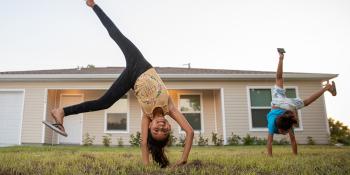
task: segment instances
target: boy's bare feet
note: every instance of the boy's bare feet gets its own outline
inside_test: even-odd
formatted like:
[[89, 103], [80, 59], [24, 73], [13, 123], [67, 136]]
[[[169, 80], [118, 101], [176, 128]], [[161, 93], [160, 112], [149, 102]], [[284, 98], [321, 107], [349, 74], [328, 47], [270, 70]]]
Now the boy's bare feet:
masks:
[[94, 0], [86, 0], [86, 4], [90, 7], [93, 7], [95, 4]]

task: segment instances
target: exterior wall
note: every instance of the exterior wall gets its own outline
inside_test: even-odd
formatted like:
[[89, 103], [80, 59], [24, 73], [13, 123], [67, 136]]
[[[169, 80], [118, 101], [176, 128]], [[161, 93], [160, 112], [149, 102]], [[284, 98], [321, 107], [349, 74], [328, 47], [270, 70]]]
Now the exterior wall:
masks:
[[[140, 131], [141, 112], [138, 106], [136, 99], [132, 93], [128, 94], [129, 109], [129, 113], [128, 115], [129, 119], [129, 123], [127, 123], [128, 128], [128, 132], [118, 133], [112, 133], [112, 145], [118, 145], [118, 139], [122, 138], [124, 145], [129, 145], [130, 134], [137, 133], [135, 132]], [[94, 144], [100, 145], [104, 143], [102, 143], [102, 139], [107, 133], [104, 132], [105, 120], [105, 111], [104, 110], [100, 111], [90, 112], [84, 114], [83, 123], [83, 134], [87, 133], [91, 136], [94, 136], [95, 138]], [[84, 101], [92, 100], [96, 99], [103, 95], [104, 91], [95, 91], [89, 90], [84, 93], [85, 97]]]
[[25, 96], [24, 100], [25, 100], [23, 116], [22, 128], [22, 132], [21, 143], [42, 143], [42, 134], [41, 134], [43, 130], [41, 121], [43, 120], [45, 99], [45, 90], [34, 85], [34, 83], [14, 83], [0, 82], [0, 87], [3, 89], [25, 89]]
[[[203, 100], [204, 130], [203, 135], [208, 138], [211, 138], [211, 132], [217, 130], [220, 134], [225, 127], [227, 129], [222, 134], [229, 138], [231, 133], [244, 136], [248, 133], [254, 136], [261, 137], [266, 137], [267, 132], [263, 131], [249, 131], [249, 114], [247, 86], [273, 86], [274, 81], [236, 81], [232, 82], [216, 81], [207, 82], [193, 81], [165, 81], [166, 85], [170, 90], [170, 93], [177, 105], [177, 93], [182, 92], [201, 92]], [[49, 115], [44, 112], [46, 107], [48, 112], [53, 107], [60, 103], [51, 100], [55, 95], [49, 92], [46, 96], [47, 89], [51, 91], [57, 89], [83, 89], [85, 100], [95, 99], [101, 95], [104, 89], [110, 88], [111, 81], [101, 81], [99, 82], [17, 82], [0, 82], [0, 87], [6, 89], [25, 89], [25, 99], [22, 134], [22, 143], [51, 143], [51, 137], [50, 133], [41, 122], [44, 118], [49, 118]], [[322, 97], [308, 107], [301, 110], [302, 131], [296, 131], [296, 135], [298, 143], [306, 143], [306, 137], [311, 136], [318, 144], [324, 144], [328, 142], [329, 136], [327, 129], [324, 101]], [[129, 115], [129, 133], [117, 134], [112, 134], [112, 143], [117, 144], [116, 138], [122, 137], [125, 145], [128, 144], [129, 136], [137, 131], [140, 131], [141, 114], [141, 110], [132, 92], [129, 97], [130, 114]], [[98, 111], [84, 114], [83, 134], [87, 132], [92, 135], [96, 136], [95, 144], [102, 144], [103, 129], [104, 123], [104, 111]], [[321, 88], [320, 81], [286, 81], [285, 86], [297, 86], [300, 98], [305, 98]], [[171, 121], [175, 136], [179, 136], [177, 124]], [[221, 99], [221, 88], [223, 89], [224, 99]], [[224, 111], [221, 111], [221, 101], [224, 106]], [[102, 91], [90, 91], [95, 89], [101, 89]], [[222, 122], [222, 116], [224, 116], [224, 122]], [[275, 137], [279, 139], [280, 135]], [[58, 91], [56, 98], [60, 92]]]
[[[225, 84], [225, 106], [226, 122], [226, 126], [227, 138], [233, 133], [237, 135], [244, 136], [248, 134], [262, 138], [267, 138], [267, 131], [250, 131], [249, 126], [249, 111], [247, 91], [247, 86], [271, 86], [272, 88], [274, 82], [234, 82], [236, 83]], [[324, 98], [323, 96], [309, 106], [301, 110], [301, 121], [303, 128], [301, 131], [295, 131], [297, 142], [301, 144], [305, 144], [307, 142], [306, 138], [310, 136], [319, 144], [324, 144], [328, 143], [329, 137], [327, 125], [326, 114], [324, 103]], [[317, 81], [310, 81], [306, 82], [296, 81], [290, 82], [285, 82], [285, 86], [296, 86], [298, 90], [299, 94], [297, 94], [300, 98], [304, 99], [321, 88], [321, 83]], [[279, 135], [275, 135], [275, 139], [278, 140], [286, 136]]]
[[[198, 139], [199, 134], [206, 138], [209, 138], [209, 143], [211, 143], [211, 133], [216, 131], [217, 126], [216, 125], [216, 118], [218, 118], [222, 116], [217, 116], [215, 108], [216, 106], [214, 101], [214, 97], [213, 90], [193, 90], [189, 89], [187, 90], [170, 90], [169, 93], [172, 98], [175, 105], [179, 108], [179, 95], [182, 94], [200, 94], [202, 99], [202, 117], [203, 121], [202, 124], [202, 128], [203, 132], [199, 133], [200, 132], [195, 132], [195, 139], [194, 144]], [[169, 116], [167, 117], [171, 124], [173, 133], [175, 137], [179, 138], [180, 136], [185, 134], [184, 132], [180, 132], [180, 126], [172, 119]]]

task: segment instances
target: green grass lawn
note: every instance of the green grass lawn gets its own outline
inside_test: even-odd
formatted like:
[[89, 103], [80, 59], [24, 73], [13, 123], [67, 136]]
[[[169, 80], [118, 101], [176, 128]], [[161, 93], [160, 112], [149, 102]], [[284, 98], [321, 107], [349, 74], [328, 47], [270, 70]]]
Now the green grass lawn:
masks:
[[[266, 154], [265, 146], [253, 146], [193, 147], [187, 165], [181, 167], [161, 169], [154, 165], [150, 166], [142, 166], [140, 153], [140, 149], [135, 147], [116, 147], [106, 148], [102, 147], [46, 146], [24, 146], [20, 147], [14, 147], [0, 148], [0, 175], [15, 174], [85, 174], [197, 174], [292, 174], [350, 174], [350, 147], [345, 147], [339, 148], [332, 146], [299, 146], [299, 156], [292, 155], [290, 146], [273, 146], [274, 157], [267, 157]], [[181, 155], [182, 147], [172, 147], [167, 149], [168, 155], [172, 164], [177, 161]]]

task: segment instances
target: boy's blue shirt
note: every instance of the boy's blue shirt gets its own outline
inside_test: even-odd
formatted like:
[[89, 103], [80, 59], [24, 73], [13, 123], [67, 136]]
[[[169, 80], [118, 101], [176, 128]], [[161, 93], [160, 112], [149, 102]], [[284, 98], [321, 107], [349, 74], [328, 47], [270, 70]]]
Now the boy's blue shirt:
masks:
[[278, 108], [279, 109], [271, 109], [271, 111], [267, 114], [268, 128], [268, 133], [272, 135], [276, 133], [276, 134], [280, 133], [278, 131], [278, 129], [276, 125], [276, 120], [278, 117], [279, 116], [283, 114], [286, 110]]

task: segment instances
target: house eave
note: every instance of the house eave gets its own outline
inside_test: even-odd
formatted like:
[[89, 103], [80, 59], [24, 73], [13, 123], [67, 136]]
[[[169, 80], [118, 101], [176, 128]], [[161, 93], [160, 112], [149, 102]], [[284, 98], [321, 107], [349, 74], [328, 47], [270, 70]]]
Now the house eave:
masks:
[[[116, 79], [120, 74], [2, 74], [0, 77], [0, 82], [8, 81], [12, 82], [17, 81], [108, 81]], [[172, 80], [177, 81], [201, 80], [210, 81], [220, 80], [224, 81], [237, 80], [258, 80], [275, 79], [275, 74], [160, 74], [161, 78], [165, 80], [172, 81]], [[284, 74], [284, 78], [290, 80], [327, 80], [338, 77], [338, 74], [304, 74]]]

